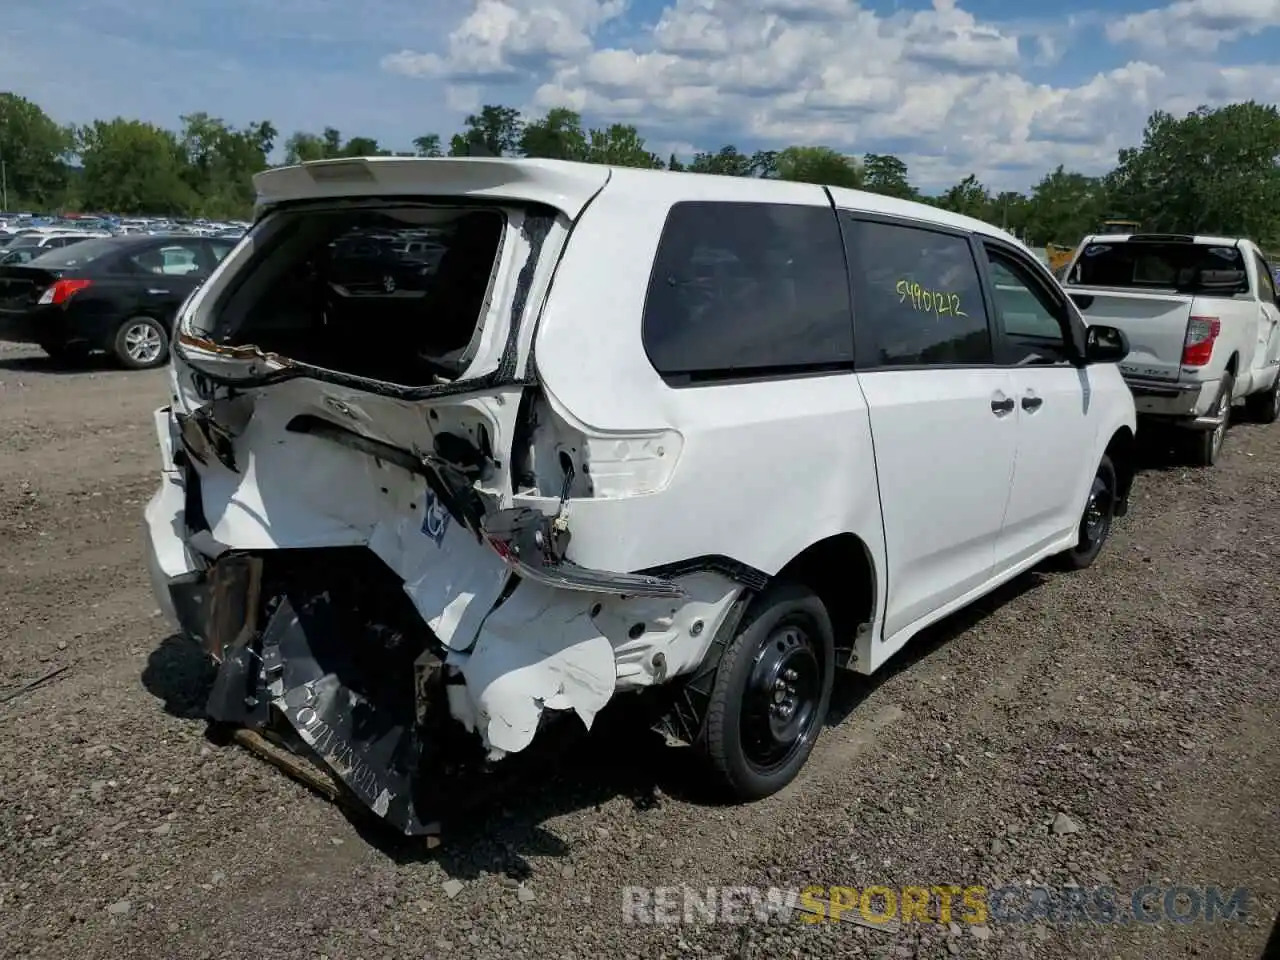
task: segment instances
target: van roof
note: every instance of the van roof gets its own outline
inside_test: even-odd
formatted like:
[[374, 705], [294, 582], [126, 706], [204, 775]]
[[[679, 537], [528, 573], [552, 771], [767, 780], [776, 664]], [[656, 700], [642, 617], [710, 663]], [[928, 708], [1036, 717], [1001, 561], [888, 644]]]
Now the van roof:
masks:
[[[795, 192], [796, 182], [602, 165], [571, 161], [519, 158], [426, 158], [370, 157], [316, 161], [263, 171], [253, 178], [260, 208], [297, 200], [406, 195], [449, 195], [544, 203], [576, 219], [587, 204], [607, 183], [644, 192], [647, 198], [670, 203], [699, 199], [698, 185], [712, 176], [717, 182], [716, 196], [724, 199], [727, 182], [732, 182], [731, 194], [740, 190], [742, 201], [769, 201], [771, 193]], [[832, 187], [829, 191], [839, 206], [933, 223], [984, 234], [1023, 246], [1009, 234], [985, 222], [926, 204], [862, 191]]]

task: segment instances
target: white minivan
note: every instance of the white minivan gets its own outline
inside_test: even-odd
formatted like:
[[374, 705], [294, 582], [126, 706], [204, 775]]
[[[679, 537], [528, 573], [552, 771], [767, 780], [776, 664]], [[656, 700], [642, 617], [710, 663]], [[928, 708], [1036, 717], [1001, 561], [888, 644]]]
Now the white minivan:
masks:
[[[408, 834], [421, 833], [466, 777], [500, 771], [546, 727], [592, 719], [617, 694], [644, 692], [667, 730], [694, 745], [731, 798], [763, 798], [794, 779], [823, 727], [836, 670], [875, 671], [916, 632], [1051, 556], [1075, 569], [1091, 564], [1125, 505], [1133, 475], [1134, 401], [1115, 364], [1130, 348], [1119, 330], [1085, 324], [1056, 281], [1022, 244], [987, 224], [921, 204], [819, 185], [530, 160], [369, 158], [318, 162], [259, 174], [259, 219], [180, 312], [171, 368], [172, 404], [156, 413], [164, 466], [161, 486], [147, 508], [152, 576], [161, 606], [221, 664], [206, 710], [213, 721], [277, 734], [321, 762], [373, 811]], [[428, 231], [445, 247], [429, 270], [400, 256], [406, 240]]]

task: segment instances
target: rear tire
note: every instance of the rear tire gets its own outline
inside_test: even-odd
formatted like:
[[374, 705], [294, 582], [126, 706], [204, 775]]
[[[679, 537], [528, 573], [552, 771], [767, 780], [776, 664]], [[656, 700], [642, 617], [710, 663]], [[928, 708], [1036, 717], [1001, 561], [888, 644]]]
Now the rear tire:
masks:
[[1192, 464], [1203, 467], [1211, 467], [1216, 464], [1229, 427], [1232, 405], [1232, 395], [1234, 383], [1234, 376], [1227, 371], [1223, 377], [1219, 393], [1213, 408], [1215, 415], [1222, 416], [1222, 422], [1216, 427], [1210, 430], [1196, 430], [1189, 435], [1189, 453]]
[[1268, 390], [1250, 395], [1245, 399], [1246, 416], [1253, 422], [1263, 424], [1269, 424], [1275, 422], [1280, 416], [1280, 375]]
[[119, 362], [128, 369], [140, 370], [162, 366], [169, 358], [169, 338], [162, 324], [153, 318], [145, 316], [136, 316], [125, 321], [119, 327], [113, 342], [113, 353]]
[[696, 746], [703, 757], [710, 779], [728, 799], [741, 803], [771, 796], [793, 781], [809, 757], [826, 720], [833, 688], [835, 663], [833, 630], [826, 608], [813, 592], [798, 584], [778, 582], [754, 600], [718, 666], [703, 727]]
[[1090, 566], [1100, 553], [1108, 538], [1115, 517], [1119, 497], [1117, 476], [1113, 463], [1105, 454], [1101, 459], [1093, 480], [1078, 530], [1079, 537], [1076, 546], [1057, 557], [1060, 567], [1069, 570], [1082, 570]]

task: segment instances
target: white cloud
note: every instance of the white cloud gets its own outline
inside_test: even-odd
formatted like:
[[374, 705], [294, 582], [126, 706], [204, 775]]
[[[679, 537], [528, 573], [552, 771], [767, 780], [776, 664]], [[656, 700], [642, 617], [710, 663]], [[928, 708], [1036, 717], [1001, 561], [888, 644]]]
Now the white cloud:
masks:
[[[646, 39], [566, 59], [553, 68], [533, 96], [536, 108], [565, 104], [590, 115], [632, 122], [655, 137], [691, 140], [710, 150], [719, 142], [818, 143], [849, 151], [895, 150], [914, 158], [912, 176], [928, 186], [944, 185], [971, 171], [993, 183], [1023, 186], [1058, 163], [1096, 173], [1114, 164], [1118, 149], [1138, 141], [1146, 119], [1155, 108], [1191, 109], [1199, 103], [1262, 95], [1249, 82], [1278, 86], [1263, 66], [1226, 69], [1185, 57], [1175, 67], [1139, 60], [1102, 71], [1075, 87], [1031, 81], [1025, 74], [1036, 65], [1061, 59], [1074, 37], [1099, 25], [1100, 15], [1088, 12], [1052, 22], [984, 23], [952, 0], [933, 0], [932, 8], [882, 16], [850, 0], [673, 0]], [[1236, 12], [1215, 23], [1237, 23], [1242, 13]], [[1251, 0], [1225, 0], [1231, 10]]]
[[449, 35], [446, 53], [418, 53], [405, 49], [382, 58], [383, 69], [412, 76], [430, 76], [465, 82], [501, 81], [517, 78], [530, 67], [585, 54], [592, 49], [591, 37], [603, 24], [623, 14], [626, 0], [476, 0], [474, 8]]
[[1178, 0], [1170, 5], [1129, 15], [1107, 25], [1106, 38], [1117, 44], [1129, 44], [1156, 51], [1179, 50], [1210, 52], [1222, 45], [1280, 24], [1280, 0]]
[[[400, 147], [432, 129], [446, 138], [483, 103], [578, 109], [591, 126], [633, 122], [657, 152], [712, 150], [727, 142], [745, 149], [821, 143], [850, 153], [894, 152], [910, 163], [913, 180], [928, 188], [945, 187], [971, 171], [993, 186], [1025, 188], [1058, 163], [1092, 173], [1108, 168], [1119, 148], [1135, 144], [1152, 109], [1182, 113], [1203, 103], [1280, 99], [1280, 73], [1270, 63], [1236, 64], [1225, 45], [1280, 23], [1280, 0], [1176, 0], [1168, 7], [1117, 18], [1097, 6], [1068, 13], [1064, 0], [1026, 8], [1026, 17], [996, 22], [978, 16], [961, 0], [874, 0], [767, 0], [371, 0], [360, 7], [328, 0], [188, 0], [168, 6], [142, 0], [19, 0], [5, 5], [0, 40], [0, 87], [30, 96], [63, 123], [121, 114], [176, 127], [179, 115], [203, 109], [237, 123], [268, 117], [285, 133], [330, 125]], [[1143, 46], [1122, 56], [1105, 39]], [[67, 50], [93, 50], [93, 56], [67, 56]]]

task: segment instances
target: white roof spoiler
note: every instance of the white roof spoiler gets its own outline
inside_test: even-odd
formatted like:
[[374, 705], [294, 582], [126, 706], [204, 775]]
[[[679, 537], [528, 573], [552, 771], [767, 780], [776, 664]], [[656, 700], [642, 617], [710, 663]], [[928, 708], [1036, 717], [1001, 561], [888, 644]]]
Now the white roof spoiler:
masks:
[[499, 201], [532, 202], [548, 205], [575, 219], [609, 179], [612, 170], [609, 166], [563, 161], [502, 158], [424, 158], [370, 157], [316, 161], [268, 170], [254, 176], [258, 214], [280, 203], [302, 200], [371, 197], [463, 197]]

